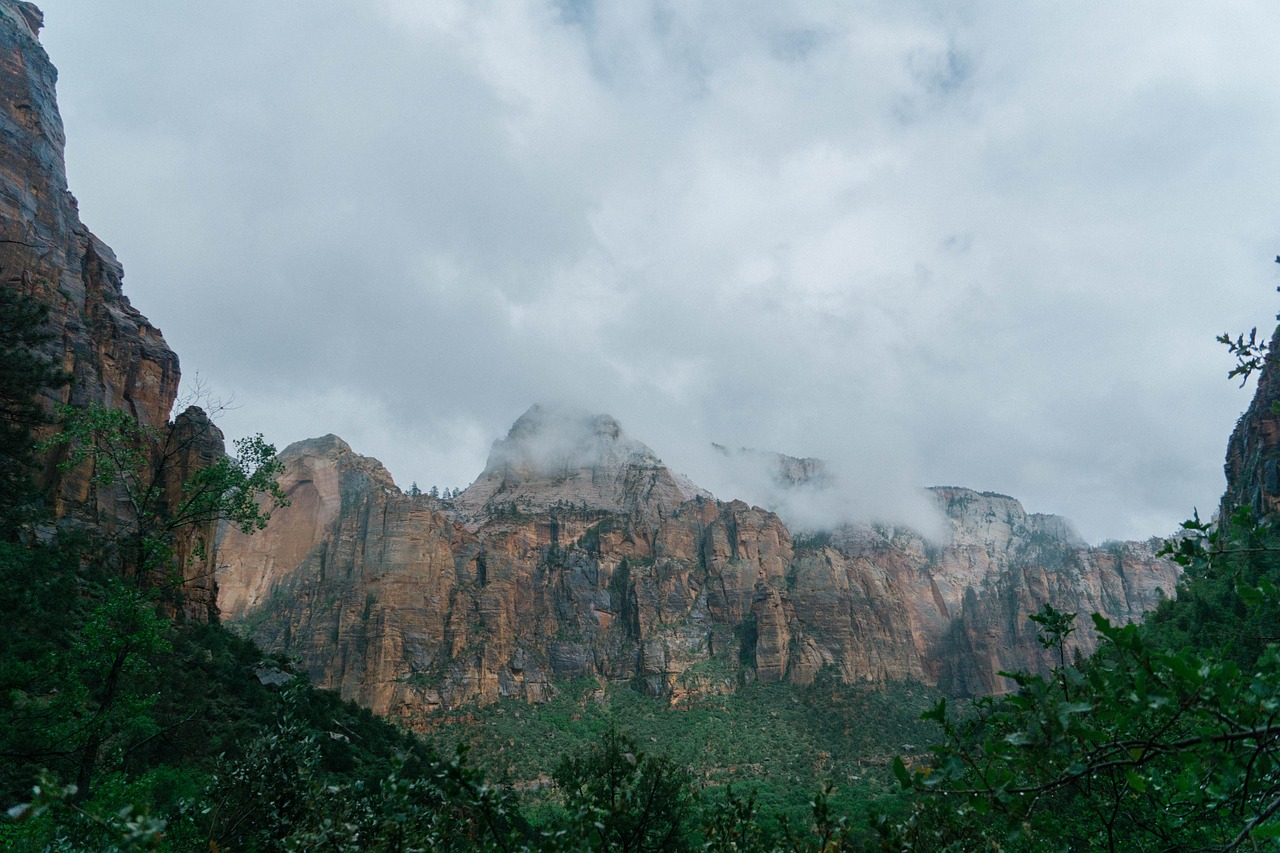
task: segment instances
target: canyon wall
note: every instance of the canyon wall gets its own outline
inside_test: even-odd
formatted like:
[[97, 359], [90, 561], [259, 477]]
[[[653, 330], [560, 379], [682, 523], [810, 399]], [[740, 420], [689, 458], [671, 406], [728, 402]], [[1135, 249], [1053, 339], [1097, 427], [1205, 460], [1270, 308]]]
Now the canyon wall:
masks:
[[1229, 440], [1225, 465], [1227, 486], [1219, 512], [1225, 517], [1238, 508], [1247, 506], [1258, 519], [1280, 513], [1280, 414], [1275, 410], [1280, 402], [1280, 375], [1275, 367], [1276, 359], [1280, 354], [1280, 327], [1277, 328], [1269, 344], [1267, 356], [1259, 375], [1256, 391], [1249, 407], [1237, 423]]
[[[56, 403], [80, 407], [95, 404], [125, 411], [156, 433], [158, 443], [178, 447], [173, 469], [187, 471], [222, 454], [222, 436], [197, 409], [187, 413], [181, 423], [168, 424], [180, 380], [179, 361], [158, 330], [130, 304], [122, 289], [123, 269], [110, 248], [85, 228], [67, 184], [64, 159], [65, 136], [55, 97], [56, 72], [37, 37], [44, 17], [32, 3], [0, 0], [0, 284], [48, 306], [50, 329], [56, 334], [47, 353], [71, 378], [68, 384], [48, 391], [44, 400], [50, 413]], [[40, 479], [60, 523], [108, 531], [127, 509], [113, 488], [92, 482], [93, 471], [87, 464], [64, 472], [65, 447], [45, 454]], [[217, 617], [212, 562], [198, 542], [213, 540], [215, 530], [187, 530], [178, 545], [185, 582], [182, 586], [181, 607], [192, 618], [207, 619]]]
[[498, 443], [477, 483], [452, 500], [405, 495], [376, 460], [361, 456], [334, 435], [295, 444], [282, 453], [290, 507], [277, 511], [267, 529], [251, 538], [229, 530], [221, 543], [220, 598], [223, 614], [272, 651], [296, 657], [313, 680], [386, 715], [417, 721], [434, 710], [510, 696], [544, 700], [563, 682], [583, 678], [629, 684], [677, 703], [701, 694], [732, 690], [745, 679], [810, 683], [824, 667], [847, 682], [925, 681], [959, 695], [1002, 692], [1012, 686], [999, 672], [1050, 666], [1028, 616], [1046, 603], [1082, 615], [1072, 643], [1086, 653], [1096, 644], [1088, 613], [1130, 622], [1174, 590], [1178, 569], [1141, 542], [1090, 548], [1061, 517], [1028, 514], [1013, 498], [955, 488], [930, 490], [950, 528], [946, 541], [930, 542], [908, 529], [876, 526], [794, 536], [776, 514], [738, 501], [721, 502], [674, 473], [608, 416], [568, 416], [535, 407]]

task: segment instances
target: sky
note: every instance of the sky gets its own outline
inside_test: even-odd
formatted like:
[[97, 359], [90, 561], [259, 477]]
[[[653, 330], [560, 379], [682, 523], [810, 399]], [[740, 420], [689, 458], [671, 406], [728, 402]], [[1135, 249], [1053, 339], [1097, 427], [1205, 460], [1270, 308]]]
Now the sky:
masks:
[[151, 3], [45, 0], [42, 41], [58, 70], [69, 180], [86, 224], [114, 248], [125, 267], [125, 292], [179, 353], [184, 373], [234, 405], [219, 421], [230, 437], [260, 432], [277, 445], [332, 432], [385, 464], [401, 486], [465, 486], [481, 472], [489, 447], [531, 403], [561, 403], [612, 415], [667, 462], [722, 498], [757, 498], [752, 480], [716, 468], [710, 442], [827, 458], [842, 482], [840, 511], [852, 517], [911, 521], [922, 485], [960, 485], [1014, 495], [1032, 511], [1066, 514], [1090, 541], [1168, 534], [1196, 508], [1208, 515], [1222, 492], [1224, 445], [1251, 392], [1225, 379], [1233, 361], [1213, 337], [1275, 323], [1280, 247], [1280, 4], [1269, 1], [1099, 3], [585, 0]]

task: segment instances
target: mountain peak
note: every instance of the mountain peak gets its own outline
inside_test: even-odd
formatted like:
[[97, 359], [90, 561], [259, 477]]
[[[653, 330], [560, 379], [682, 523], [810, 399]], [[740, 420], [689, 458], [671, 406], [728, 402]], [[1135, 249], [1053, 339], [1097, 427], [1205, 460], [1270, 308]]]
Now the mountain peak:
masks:
[[986, 545], [997, 543], [1000, 548], [1012, 548], [1014, 543], [1042, 542], [1050, 541], [1064, 547], [1087, 548], [1087, 543], [1069, 520], [1061, 516], [1041, 513], [1027, 513], [1021, 502], [1010, 496], [988, 491], [981, 492], [962, 487], [944, 486], [929, 489], [950, 522], [952, 544]]
[[531, 475], [564, 476], [581, 469], [605, 469], [622, 465], [661, 466], [661, 460], [644, 444], [627, 437], [618, 421], [611, 416], [567, 407], [535, 404], [514, 422], [506, 438], [495, 442], [486, 465], [486, 473], [500, 468], [507, 477], [526, 478]]
[[281, 451], [280, 456], [284, 459], [307, 456], [335, 456], [354, 452], [349, 444], [335, 434], [330, 433], [323, 436], [311, 438], [293, 442]]
[[669, 470], [651, 448], [627, 436], [619, 422], [611, 416], [568, 407], [539, 404], [531, 407], [515, 421], [505, 438], [494, 442], [483, 474], [454, 501], [460, 512], [473, 517], [500, 507], [532, 512], [558, 505], [570, 505], [591, 510], [647, 514], [653, 511], [667, 511], [698, 495], [711, 497], [688, 479]]

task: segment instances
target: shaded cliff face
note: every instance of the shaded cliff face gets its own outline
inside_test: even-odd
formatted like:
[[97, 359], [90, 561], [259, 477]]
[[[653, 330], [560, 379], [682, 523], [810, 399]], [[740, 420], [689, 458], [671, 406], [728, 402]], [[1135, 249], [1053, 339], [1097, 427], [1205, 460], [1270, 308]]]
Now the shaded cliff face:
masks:
[[[701, 694], [732, 690], [745, 679], [808, 683], [825, 667], [846, 681], [924, 680], [959, 694], [998, 692], [1010, 687], [997, 671], [1048, 667], [1027, 616], [1047, 601], [1064, 610], [1131, 621], [1174, 589], [1176, 568], [1137, 543], [1090, 549], [1062, 518], [1027, 514], [1012, 498], [957, 489], [932, 490], [951, 527], [950, 541], [934, 544], [905, 529], [852, 527], [796, 540], [776, 514], [737, 501], [721, 502], [696, 491], [608, 418], [590, 418], [568, 446], [589, 452], [543, 456], [571, 464], [530, 465], [528, 447], [564, 446], [535, 411], [498, 443], [481, 479], [453, 502], [404, 495], [377, 461], [362, 457], [333, 436], [293, 445], [282, 454], [292, 506], [276, 512], [266, 530], [251, 539], [229, 532], [222, 542], [221, 603], [224, 612], [269, 649], [298, 656], [315, 681], [382, 713], [414, 720], [427, 711], [506, 696], [543, 700], [563, 681], [585, 677], [631, 684], [676, 702]], [[1084, 629], [1072, 638], [1087, 652], [1095, 638]]]
[[[222, 435], [200, 414], [189, 413], [173, 425], [167, 423], [177, 392], [180, 375], [177, 356], [167, 346], [159, 330], [134, 309], [122, 292], [123, 269], [110, 249], [80, 222], [76, 201], [67, 188], [64, 159], [64, 132], [55, 97], [56, 71], [37, 39], [43, 16], [32, 3], [0, 0], [0, 284], [46, 304], [57, 339], [50, 344], [50, 354], [73, 379], [68, 385], [47, 393], [46, 404], [101, 405], [126, 411], [140, 422], [181, 446], [173, 470], [187, 471], [222, 454]], [[111, 491], [92, 488], [87, 465], [65, 473], [57, 469], [63, 453], [54, 451], [45, 458], [41, 484], [53, 498], [55, 516], [65, 523], [109, 524], [120, 508]], [[211, 530], [188, 531], [178, 546], [186, 578], [183, 608], [194, 618], [211, 618], [217, 613], [211, 565], [194, 557], [196, 539], [213, 539]]]
[[1027, 513], [1018, 501], [1006, 496], [957, 488], [930, 489], [944, 512], [951, 532], [946, 544], [929, 544], [907, 529], [845, 529], [836, 538], [842, 551], [865, 554], [893, 571], [902, 588], [924, 679], [956, 695], [987, 695], [1014, 689], [1011, 681], [997, 674], [1002, 671], [1046, 671], [1055, 663], [1037, 641], [1037, 627], [1027, 618], [1046, 603], [1079, 616], [1068, 646], [1088, 655], [1098, 642], [1089, 615], [1098, 612], [1117, 622], [1132, 622], [1175, 591], [1179, 569], [1169, 561], [1156, 556], [1159, 541], [1114, 543], [1099, 548], [1089, 547], [1065, 518]]
[[1280, 355], [1280, 327], [1276, 328], [1269, 346], [1269, 354], [1259, 376], [1257, 389], [1249, 407], [1237, 423], [1229, 440], [1225, 465], [1227, 485], [1220, 510], [1222, 517], [1227, 518], [1237, 507], [1249, 507], [1257, 518], [1280, 512], [1280, 415], [1271, 411], [1280, 401], [1280, 370], [1275, 362]]
[[[0, 270], [5, 286], [30, 294], [49, 306], [54, 326], [61, 332], [58, 355], [75, 380], [56, 399], [77, 404], [95, 402], [132, 412], [144, 425], [161, 426], [167, 422], [179, 381], [178, 361], [159, 332], [129, 302], [122, 292], [123, 271], [113, 252], [80, 222], [76, 203], [67, 186], [63, 153], [65, 139], [55, 97], [56, 72], [35, 34], [40, 12], [29, 4], [0, 1], [0, 182]], [[78, 496], [72, 486], [64, 498], [73, 502]]]

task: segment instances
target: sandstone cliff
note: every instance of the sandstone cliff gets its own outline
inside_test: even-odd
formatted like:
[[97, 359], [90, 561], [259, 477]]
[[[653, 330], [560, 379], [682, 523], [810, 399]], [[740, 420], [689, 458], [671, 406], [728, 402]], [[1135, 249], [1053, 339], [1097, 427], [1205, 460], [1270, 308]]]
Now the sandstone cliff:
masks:
[[1280, 512], [1280, 415], [1273, 410], [1280, 401], [1280, 372], [1276, 368], [1276, 358], [1280, 356], [1280, 326], [1270, 340], [1268, 356], [1259, 376], [1256, 391], [1249, 407], [1237, 423], [1229, 440], [1225, 466], [1227, 485], [1220, 510], [1224, 518], [1238, 507], [1249, 507], [1257, 518]]
[[[736, 501], [719, 502], [668, 470], [648, 447], [627, 437], [611, 417], [571, 417], [534, 408], [495, 446], [482, 477], [454, 501], [404, 495], [377, 461], [360, 456], [333, 435], [287, 447], [284, 486], [293, 501], [255, 538], [228, 533], [222, 542], [221, 606], [267, 649], [297, 656], [314, 680], [382, 713], [414, 719], [431, 710], [506, 696], [543, 700], [561, 682], [582, 677], [629, 683], [676, 702], [699, 693], [730, 691], [744, 679], [808, 683], [825, 667], [847, 681], [924, 680], [959, 694], [998, 692], [1009, 687], [998, 671], [1048, 666], [1027, 616], [1047, 601], [1064, 610], [1131, 621], [1174, 589], [1176, 568], [1140, 543], [1090, 549], [1061, 518], [1028, 514], [1012, 498], [962, 489], [932, 490], [951, 527], [947, 542], [930, 542], [905, 529], [851, 527], [795, 539], [777, 514]], [[1095, 640], [1086, 628], [1072, 638], [1087, 652]]]
[[[37, 38], [44, 17], [32, 3], [0, 0], [0, 282], [49, 306], [51, 324], [57, 336], [49, 352], [73, 378], [68, 385], [50, 392], [46, 402], [82, 406], [94, 403], [126, 411], [178, 449], [175, 468], [184, 470], [222, 453], [222, 437], [203, 415], [192, 413], [171, 428], [167, 422], [176, 397], [180, 375], [177, 356], [167, 346], [159, 330], [134, 309], [122, 291], [123, 271], [113, 252], [81, 223], [75, 199], [68, 190], [64, 161], [64, 132], [55, 97], [56, 71]], [[47, 456], [42, 478], [58, 519], [109, 525], [121, 510], [111, 491], [92, 488], [87, 466], [66, 473], [58, 470], [61, 454]], [[210, 567], [201, 560], [186, 559], [184, 608], [193, 618], [212, 618], [217, 604]], [[212, 539], [214, 530], [189, 531], [178, 551], [190, 559], [196, 538]]]

